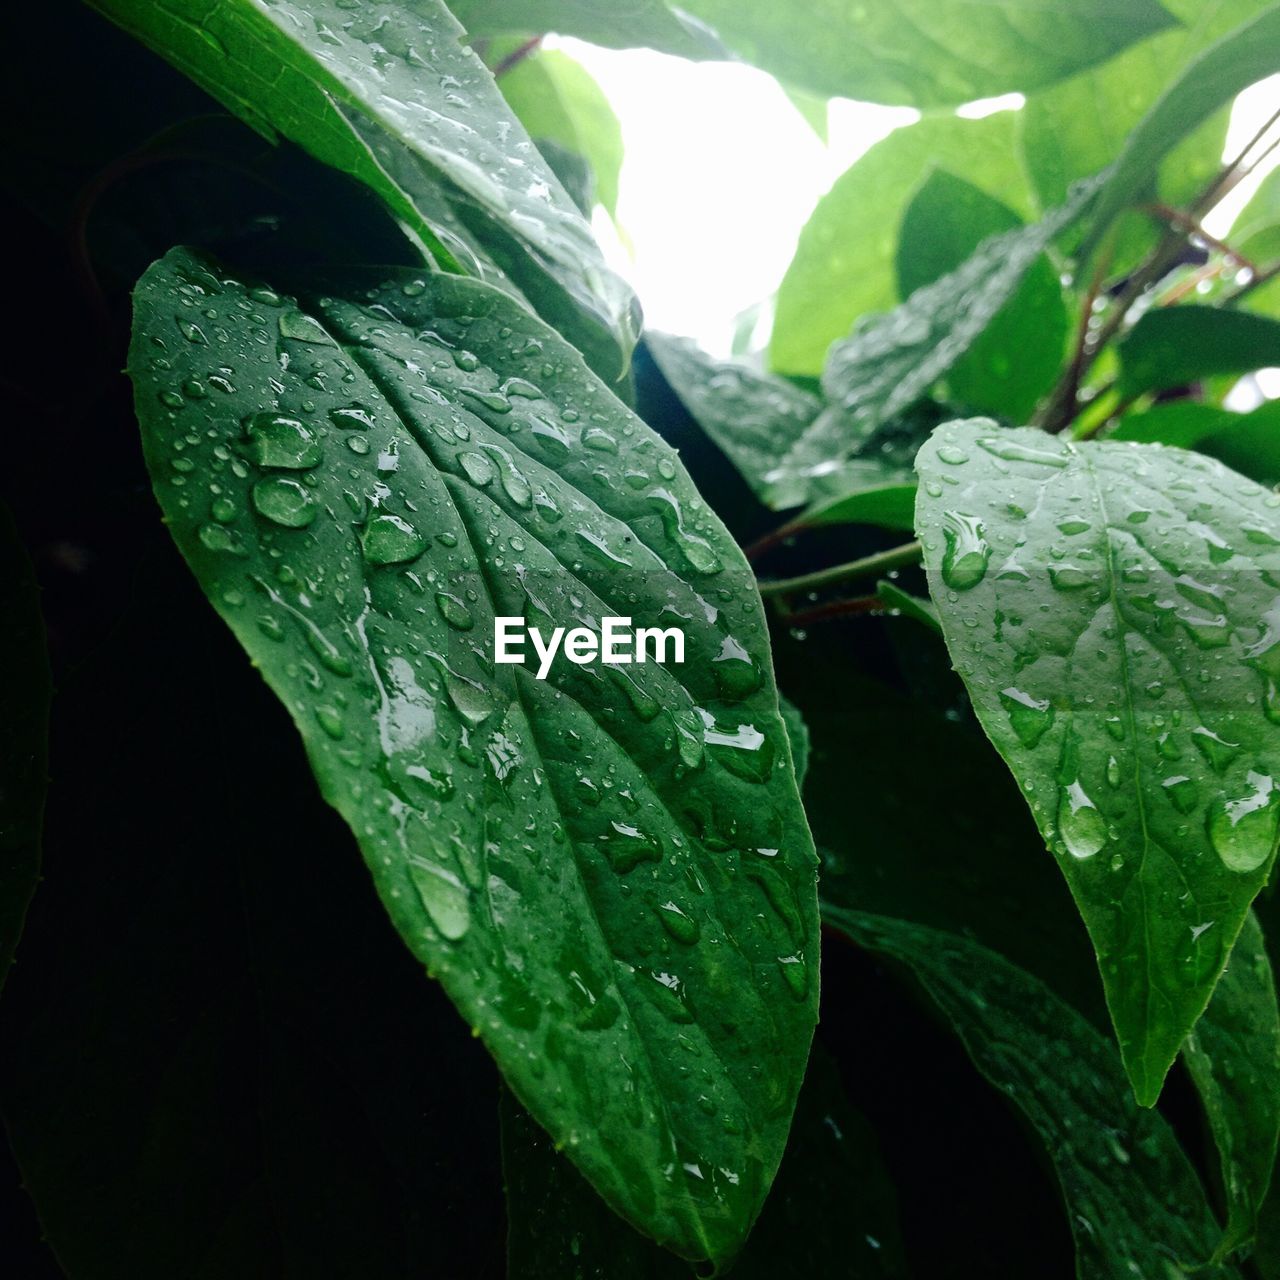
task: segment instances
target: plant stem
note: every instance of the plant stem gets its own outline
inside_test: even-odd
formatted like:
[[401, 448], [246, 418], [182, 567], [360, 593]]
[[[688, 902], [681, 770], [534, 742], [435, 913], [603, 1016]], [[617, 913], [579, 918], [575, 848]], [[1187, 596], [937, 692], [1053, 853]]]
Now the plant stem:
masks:
[[802, 531], [809, 527], [800, 516], [777, 527], [746, 546], [743, 550], [744, 555], [748, 562], [753, 562], [766, 552], [794, 534]]
[[852, 616], [880, 612], [888, 612], [884, 603], [876, 594], [854, 598], [834, 601], [802, 610], [786, 612], [782, 614], [788, 626], [795, 627], [803, 626], [841, 616]]
[[817, 590], [843, 582], [881, 574], [919, 561], [923, 549], [917, 540], [863, 558], [793, 578], [768, 581], [758, 584], [763, 597], [784, 596], [807, 591]]
[[492, 73], [495, 79], [499, 78], [538, 50], [544, 38], [541, 34], [527, 40], [505, 57], [500, 60], [493, 69]]

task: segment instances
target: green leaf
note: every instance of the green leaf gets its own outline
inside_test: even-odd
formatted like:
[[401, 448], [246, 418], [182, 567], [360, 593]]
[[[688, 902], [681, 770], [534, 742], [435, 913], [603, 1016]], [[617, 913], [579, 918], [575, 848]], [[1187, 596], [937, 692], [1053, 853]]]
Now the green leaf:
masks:
[[[846, 524], [870, 524], [889, 529], [913, 530], [916, 484], [904, 473], [901, 481], [881, 481], [877, 479], [862, 487], [817, 503], [802, 514], [796, 522], [808, 528]], [[857, 474], [858, 462], [846, 463], [840, 474], [847, 477]]]
[[353, 9], [342, 0], [177, 0], [169, 6], [135, 4], [130, 0], [93, 0], [96, 8], [153, 48], [267, 137], [283, 134], [322, 161], [356, 178], [377, 193], [445, 270], [465, 270], [513, 288], [578, 345], [601, 375], [613, 379], [625, 372], [638, 332], [637, 305], [628, 287], [608, 270], [584, 220], [503, 100], [487, 69], [461, 41], [462, 30], [440, 0], [399, 1], [373, 10]]
[[[1228, 242], [1260, 270], [1265, 270], [1280, 262], [1280, 169], [1273, 169], [1265, 178], [1239, 215], [1227, 237]], [[1243, 306], [1274, 316], [1280, 316], [1280, 280], [1274, 278], [1250, 290], [1241, 301]]]
[[[792, 1134], [773, 1192], [746, 1246], [729, 1273], [738, 1280], [776, 1280], [780, 1277], [856, 1276], [860, 1280], [887, 1280], [906, 1276], [896, 1196], [871, 1126], [845, 1097], [835, 1062], [815, 1043], [798, 1103]], [[508, 1209], [508, 1277], [518, 1280], [688, 1280], [689, 1270], [639, 1237], [609, 1210], [506, 1092], [501, 1106], [503, 1157]]]
[[48, 723], [52, 687], [38, 587], [33, 570], [7, 508], [0, 507], [0, 668], [7, 676], [0, 684], [0, 988], [4, 984], [17, 947], [25, 916], [39, 879], [42, 827], [47, 783]]
[[728, 55], [724, 47], [711, 31], [688, 15], [687, 6], [669, 7], [665, 0], [628, 0], [621, 4], [616, 0], [452, 0], [449, 7], [473, 38], [515, 33], [532, 36], [550, 32], [573, 36], [610, 48], [642, 46], [689, 58], [722, 58]]
[[[410, 272], [302, 287], [297, 300], [238, 280], [186, 250], [176, 250], [146, 273], [137, 291], [130, 363], [149, 468], [171, 531], [205, 591], [295, 720], [323, 793], [354, 829], [380, 895], [402, 936], [490, 1048], [517, 1095], [621, 1214], [686, 1257], [718, 1259], [736, 1251], [758, 1210], [781, 1154], [815, 1019], [817, 942], [813, 855], [778, 712], [760, 604], [744, 561], [666, 446], [607, 391], [559, 336], [503, 294], [466, 278]], [[598, 625], [605, 614], [685, 631], [685, 660], [613, 670], [555, 660], [545, 681], [523, 666], [493, 665], [494, 616], [524, 616], [535, 625]]]
[[959, 268], [915, 292], [892, 313], [864, 318], [846, 340], [832, 347], [823, 375], [823, 390], [838, 408], [819, 417], [792, 447], [789, 456], [793, 465], [818, 464], [831, 457], [844, 439], [860, 439], [925, 396], [973, 346], [1010, 299], [1052, 239], [1084, 211], [1097, 186], [1084, 183], [1067, 203], [1038, 223], [987, 238]]
[[941, 635], [941, 625], [936, 606], [929, 600], [923, 599], [903, 590], [891, 581], [882, 580], [877, 583], [876, 594], [881, 601], [892, 614], [909, 617]]
[[1212, 1251], [1219, 1233], [1195, 1172], [1161, 1115], [1136, 1107], [1111, 1044], [1073, 1008], [1037, 980], [993, 952], [959, 936], [824, 902], [824, 919], [849, 933], [859, 944], [906, 966], [963, 1042], [976, 1067], [1024, 1113], [1054, 1163], [1075, 1242], [1077, 1276], [1126, 1280], [1147, 1274], [1157, 1258], [1163, 1275], [1236, 1276], [1232, 1269], [1199, 1267]]
[[802, 792], [807, 773], [811, 745], [810, 736], [806, 723], [800, 711], [790, 700], [780, 695], [779, 700], [780, 711], [787, 731], [798, 788]]
[[1277, 1009], [1274, 977], [1256, 916], [1249, 912], [1228, 964], [1208, 1007], [1183, 1046], [1186, 1065], [1201, 1096], [1220, 1156], [1229, 1220], [1216, 1256], [1222, 1259], [1254, 1237], [1259, 1212], [1271, 1181], [1280, 1130], [1280, 1014]]
[[[946, 375], [951, 395], [974, 410], [1005, 415], [1014, 420], [1025, 420], [1055, 382], [1065, 354], [1069, 323], [1058, 274], [1048, 257], [1042, 253], [1027, 271], [1010, 298]], [[932, 170], [904, 213], [897, 251], [898, 290], [904, 298], [962, 266], [986, 238], [1013, 231], [1023, 225], [1017, 215], [998, 199], [945, 170]]]
[[1280, 322], [1247, 312], [1209, 306], [1186, 305], [1149, 309], [1116, 346], [1121, 361], [1117, 389], [1126, 396], [1184, 386], [1215, 375], [1240, 374], [1280, 363]]
[[1154, 179], [1160, 162], [1174, 147], [1239, 92], [1280, 69], [1280, 5], [1273, 5], [1199, 54], [1168, 87], [1130, 133], [1100, 195], [1086, 249], [1093, 246], [1121, 210], [1140, 199]]
[[1179, 450], [1112, 442], [1074, 444], [1028, 429], [1002, 431], [982, 421], [944, 425], [920, 452], [917, 527], [948, 647], [984, 729], [1022, 786], [1037, 823], [1065, 875], [1094, 942], [1125, 1065], [1140, 1103], [1150, 1106], [1177, 1051], [1207, 1003], [1247, 911], [1273, 863], [1280, 812], [1280, 730], [1277, 600], [1267, 576], [1280, 568], [1277, 500], [1214, 461]]
[[802, 20], [787, 6], [767, 0], [683, 0], [678, 7], [707, 22], [736, 53], [787, 83], [829, 96], [926, 108], [946, 107], [1048, 84], [1109, 58], [1122, 49], [1172, 24], [1172, 17], [1154, 0], [1128, 0], [1121, 6], [1105, 0], [1065, 0], [1050, 7], [1009, 2], [973, 5], [959, 0], [814, 0], [805, 7]]
[[[1019, 148], [1042, 209], [1061, 204], [1073, 182], [1102, 170], [1120, 155], [1130, 132], [1163, 89], [1197, 52], [1259, 11], [1266, 0], [1165, 0], [1165, 5], [1181, 24], [1127, 50], [1111, 62], [1031, 95], [1019, 116]], [[1161, 164], [1156, 188], [1161, 199], [1176, 208], [1189, 202], [1208, 184], [1220, 168], [1227, 125], [1226, 112], [1220, 112], [1172, 149]], [[1120, 271], [1130, 265], [1153, 243], [1158, 229], [1146, 216], [1126, 217], [1112, 267]]]
[[1280, 402], [1269, 401], [1250, 413], [1238, 413], [1213, 405], [1190, 401], [1174, 401], [1153, 406], [1145, 412], [1125, 415], [1109, 439], [1161, 443], [1205, 453], [1244, 475], [1270, 487], [1280, 482]]
[[505, 99], [531, 137], [538, 141], [549, 140], [587, 160], [595, 177], [597, 198], [611, 216], [616, 217], [619, 176], [623, 157], [623, 142], [620, 124], [600, 86], [581, 64], [559, 50], [544, 50], [524, 59], [502, 75], [498, 83]]
[[775, 475], [786, 452], [821, 411], [820, 399], [786, 380], [760, 370], [747, 360], [718, 360], [701, 351], [692, 340], [650, 332], [644, 338], [660, 370], [696, 422], [729, 459], [763, 503], [776, 509], [797, 504], [805, 493]]
[[796, 253], [780, 286], [770, 351], [772, 368], [788, 375], [818, 375], [831, 343], [846, 336], [855, 320], [866, 313], [890, 309], [898, 300], [894, 259], [900, 222], [922, 175], [932, 167], [947, 169], [1008, 204], [1021, 216], [1032, 215], [1031, 199], [1014, 149], [1015, 112], [1003, 111], [975, 120], [952, 116], [930, 117], [892, 132], [849, 168], [818, 203], [800, 235]]

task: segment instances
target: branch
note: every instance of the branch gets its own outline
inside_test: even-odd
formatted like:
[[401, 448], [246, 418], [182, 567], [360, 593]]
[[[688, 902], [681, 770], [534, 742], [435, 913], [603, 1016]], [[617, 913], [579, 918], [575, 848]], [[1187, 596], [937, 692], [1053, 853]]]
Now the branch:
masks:
[[882, 574], [894, 569], [918, 563], [923, 549], [917, 540], [857, 560], [793, 578], [762, 582], [759, 586], [761, 597], [784, 596], [802, 592], [817, 590], [844, 582]]

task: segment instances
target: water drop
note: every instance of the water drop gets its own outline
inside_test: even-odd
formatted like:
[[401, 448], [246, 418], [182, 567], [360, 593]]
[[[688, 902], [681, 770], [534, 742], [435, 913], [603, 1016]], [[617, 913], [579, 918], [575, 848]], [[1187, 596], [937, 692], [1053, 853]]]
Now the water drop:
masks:
[[408, 861], [408, 872], [424, 908], [434, 927], [448, 941], [458, 941], [468, 932], [471, 920], [468, 890], [451, 871], [418, 858], [412, 857]]
[[1058, 827], [1069, 855], [1081, 860], [1091, 857], [1103, 848], [1107, 839], [1106, 824], [1101, 814], [1077, 780], [1061, 790], [1058, 817]]
[[295, 480], [285, 477], [273, 476], [260, 481], [253, 486], [252, 493], [253, 505], [259, 514], [279, 525], [290, 528], [301, 528], [309, 526], [315, 518], [319, 509], [309, 491]]
[[1269, 859], [1275, 847], [1280, 811], [1280, 800], [1273, 780], [1270, 776], [1251, 770], [1246, 779], [1249, 790], [1244, 796], [1229, 800], [1219, 797], [1210, 807], [1207, 822], [1209, 838], [1216, 853], [1228, 869], [1239, 872], [1253, 872]]
[[942, 576], [945, 583], [955, 591], [964, 591], [975, 587], [985, 576], [991, 553], [991, 549], [985, 538], [983, 525], [977, 518], [947, 511], [944, 520], [943, 530], [945, 543], [942, 565]]
[[426, 542], [408, 522], [395, 514], [383, 513], [372, 518], [364, 527], [360, 535], [361, 548], [364, 558], [368, 563], [381, 566], [408, 562], [417, 558], [425, 550]]
[[1021, 743], [1028, 747], [1035, 747], [1054, 722], [1054, 708], [1048, 700], [1039, 700], [1015, 687], [1009, 687], [999, 692], [1000, 701], [1010, 719], [1011, 726]]
[[322, 459], [322, 449], [313, 432], [298, 419], [272, 412], [262, 412], [250, 416], [244, 424], [248, 442], [245, 451], [251, 461], [264, 468], [303, 470], [315, 467]]

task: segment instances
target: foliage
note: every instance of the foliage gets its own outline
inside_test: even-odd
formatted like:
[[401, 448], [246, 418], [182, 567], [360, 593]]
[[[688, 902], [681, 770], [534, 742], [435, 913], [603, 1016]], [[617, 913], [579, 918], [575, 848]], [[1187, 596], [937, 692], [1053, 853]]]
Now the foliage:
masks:
[[[83, 1278], [474, 1275], [537, 1277], [1277, 1276], [1280, 1020], [1271, 959], [1280, 919], [1271, 889], [1280, 822], [1280, 418], [1252, 376], [1280, 362], [1280, 184], [1267, 175], [1220, 240], [1201, 223], [1266, 154], [1276, 123], [1223, 163], [1224, 113], [1238, 93], [1280, 69], [1280, 6], [1253, 0], [1010, 3], [522, 0], [65, 0], [27, 13], [9, 51], [10, 204], [34, 247], [14, 267], [30, 320], [1, 371], [17, 418], [0, 553], [5, 685], [0, 690], [0, 958], [6, 1050], [0, 1084], [11, 1146], [42, 1232], [18, 1273]], [[776, 297], [769, 348], [718, 358], [685, 337], [641, 331], [639, 305], [592, 235], [592, 215], [625, 216], [623, 132], [603, 89], [548, 33], [697, 59], [738, 57], [774, 75], [822, 137], [830, 95], [924, 111], [866, 152], [815, 207]], [[680, 634], [649, 663], [500, 656], [501, 620], [594, 642], [622, 617], [626, 638]], [[62, 65], [31, 56], [59, 40]]]

